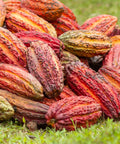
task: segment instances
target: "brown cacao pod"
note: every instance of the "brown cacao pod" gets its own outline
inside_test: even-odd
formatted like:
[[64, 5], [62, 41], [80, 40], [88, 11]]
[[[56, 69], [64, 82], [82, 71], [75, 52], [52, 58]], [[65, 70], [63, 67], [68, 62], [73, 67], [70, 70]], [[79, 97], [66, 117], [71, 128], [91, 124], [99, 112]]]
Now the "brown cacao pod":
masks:
[[38, 15], [48, 21], [53, 21], [60, 17], [62, 13], [64, 10], [64, 9], [61, 3], [57, 0], [46, 0], [48, 1], [44, 0], [21, 0], [21, 6], [26, 8], [32, 12]]
[[61, 65], [59, 60], [55, 53], [52, 49], [53, 48], [49, 47], [47, 43], [40, 41], [36, 41], [38, 42], [32, 42], [30, 47], [28, 49], [27, 54], [27, 58], [28, 68], [30, 72], [31, 73], [35, 76], [42, 85], [45, 93], [49, 98], [54, 97], [60, 96], [59, 95], [63, 88], [63, 74]]
[[41, 99], [44, 95], [43, 94], [43, 89], [41, 85], [37, 79], [25, 70], [16, 66], [2, 63], [0, 63], [0, 88], [3, 89], [10, 91], [12, 93], [14, 93], [24, 97], [37, 100]]
[[0, 89], [0, 95], [7, 99], [8, 101], [13, 107], [15, 111], [15, 115], [14, 117], [18, 119], [21, 122], [23, 122], [23, 117], [24, 117], [26, 122], [35, 122], [40, 125], [42, 124], [46, 124], [46, 122], [45, 115], [48, 110], [49, 107], [46, 105], [39, 102], [38, 102], [24, 98], [21, 97], [17, 95], [4, 90]]
[[95, 31], [83, 30], [74, 30], [66, 32], [65, 33], [59, 36], [59, 39], [64, 43], [65, 47], [66, 50], [78, 56], [85, 57], [92, 57], [98, 55], [107, 53], [110, 49], [112, 44], [110, 38], [103, 34], [103, 33]]
[[78, 62], [74, 62], [76, 63], [69, 64], [66, 66], [67, 80], [68, 84], [73, 91], [78, 95], [83, 95], [91, 97], [95, 99], [101, 106], [104, 113], [111, 118], [117, 118], [119, 117], [120, 107], [120, 102], [119, 95], [114, 87], [103, 77], [99, 74], [94, 71], [82, 63]]
[[51, 36], [56, 37], [57, 37], [57, 35], [55, 29], [52, 25], [42, 18], [31, 12], [26, 9], [22, 8], [18, 10], [16, 9], [8, 13], [6, 17], [6, 25], [9, 30], [15, 33], [15, 32], [26, 31], [36, 31], [45, 33], [49, 33]]
[[46, 115], [45, 116], [47, 120], [47, 124], [52, 126], [53, 127], [57, 130], [61, 130], [64, 128], [69, 131], [75, 130], [76, 128], [87, 127], [93, 125], [91, 124], [95, 124], [100, 117], [102, 113], [100, 104], [99, 104], [93, 99], [89, 97], [84, 96], [78, 97], [73, 97], [75, 96], [71, 97], [65, 98], [57, 102], [50, 106], [50, 107]]
[[0, 0], [0, 27], [3, 26], [4, 20], [5, 20], [6, 12], [6, 8], [2, 0]]
[[14, 115], [14, 111], [12, 107], [8, 101], [3, 97], [2, 96], [0, 93], [0, 121], [8, 120]]
[[112, 48], [111, 49], [105, 57], [104, 61], [103, 62], [103, 66], [107, 65], [105, 66], [115, 67], [119, 69], [120, 69], [120, 35], [116, 35], [116, 36], [111, 37], [112, 43]]
[[74, 96], [78, 96], [68, 87], [70, 86], [64, 86], [63, 90], [59, 96], [61, 99]]
[[81, 29], [89, 30], [93, 30], [97, 31], [102, 32], [108, 36], [112, 33], [115, 27], [117, 20], [118, 20], [117, 17], [109, 15], [101, 15], [94, 17], [87, 20], [81, 27]]
[[63, 14], [62, 12], [62, 16], [68, 17], [70, 19], [74, 21], [76, 21], [76, 17], [72, 11], [72, 10], [67, 7], [67, 6], [62, 3], [62, 5], [64, 9]]
[[62, 53], [62, 49], [64, 49], [64, 46], [62, 42], [58, 39], [54, 37], [53, 37], [50, 35], [46, 33], [42, 33], [35, 31], [22, 31], [24, 32], [15, 33], [16, 36], [21, 39], [24, 44], [28, 47], [30, 47], [30, 43], [34, 41], [38, 41], [38, 40], [46, 42], [55, 52], [59, 58], [61, 58], [63, 54]]
[[120, 69], [118, 69], [114, 67], [115, 68], [107, 66], [104, 66], [100, 68], [99, 72], [112, 86], [113, 84], [114, 89], [115, 87], [116, 89], [120, 95]]
[[15, 9], [20, 9], [21, 8], [21, 4], [20, 0], [5, 0], [4, 3], [6, 7], [6, 11], [7, 13]]
[[27, 48], [26, 47], [21, 40], [17, 38], [17, 37], [8, 30], [3, 28], [0, 28], [0, 62], [5, 63], [12, 64], [22, 67], [26, 67], [26, 52]]
[[79, 30], [80, 29], [80, 25], [78, 24], [76, 24], [78, 23], [73, 20], [65, 16], [61, 16], [61, 17], [57, 19], [57, 20], [52, 22], [52, 24], [55, 28], [57, 33], [57, 36], [59, 36], [64, 33], [71, 30]]

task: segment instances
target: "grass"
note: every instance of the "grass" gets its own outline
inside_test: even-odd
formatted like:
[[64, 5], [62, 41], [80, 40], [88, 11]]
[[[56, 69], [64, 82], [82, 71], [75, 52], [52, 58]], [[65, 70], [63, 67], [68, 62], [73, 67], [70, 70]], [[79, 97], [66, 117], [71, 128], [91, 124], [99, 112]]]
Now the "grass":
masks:
[[106, 121], [102, 121], [99, 123], [94, 125], [89, 128], [85, 129], [84, 128], [80, 129], [75, 130], [77, 131], [68, 132], [65, 130], [60, 131], [56, 131], [53, 129], [48, 128], [44, 129], [41, 129], [34, 132], [31, 132], [23, 126], [20, 126], [16, 124], [13, 124], [12, 121], [5, 123], [0, 124], [0, 144], [119, 144], [120, 142], [120, 122], [113, 122], [113, 120], [111, 119], [107, 119]]
[[[120, 122], [112, 122], [114, 121], [109, 119], [105, 121], [99, 121], [101, 122], [95, 125], [94, 125], [87, 129], [77, 129], [76, 131], [70, 132], [64, 131], [66, 130], [60, 131], [56, 131], [53, 129], [48, 128], [44, 129], [41, 129], [34, 132], [31, 132], [23, 126], [19, 126], [18, 124], [11, 122], [13, 121], [5, 122], [0, 124], [0, 144], [119, 144], [120, 142]], [[107, 0], [104, 1], [100, 0], [87, 0], [89, 1], [83, 0], [59, 0], [62, 2], [66, 5], [71, 8], [77, 18], [78, 23], [81, 25], [86, 19], [102, 14], [108, 14], [113, 15], [118, 17], [118, 24], [120, 24], [120, 15], [119, 17], [120, 4], [119, 0], [113, 0], [115, 1]]]

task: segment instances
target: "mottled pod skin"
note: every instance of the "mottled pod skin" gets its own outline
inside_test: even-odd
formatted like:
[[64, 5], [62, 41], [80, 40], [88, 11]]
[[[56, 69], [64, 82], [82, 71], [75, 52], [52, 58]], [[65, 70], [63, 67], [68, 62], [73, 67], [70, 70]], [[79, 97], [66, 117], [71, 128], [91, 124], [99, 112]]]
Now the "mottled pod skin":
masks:
[[22, 31], [24, 32], [15, 33], [16, 36], [21, 39], [24, 44], [28, 47], [30, 47], [30, 43], [36, 41], [40, 40], [41, 41], [46, 42], [55, 52], [59, 58], [61, 58], [63, 54], [62, 53], [62, 49], [64, 49], [64, 45], [63, 44], [60, 40], [56, 38], [51, 36], [50, 34], [37, 32], [38, 31]]
[[77, 128], [85, 127], [85, 128], [90, 126], [96, 123], [101, 116], [102, 113], [100, 104], [98, 103], [93, 99], [89, 97], [84, 96], [78, 97], [73, 97], [75, 96], [71, 97], [65, 98], [57, 102], [50, 106], [50, 107], [46, 115], [45, 116], [47, 120], [47, 124], [50, 125], [57, 130], [61, 130], [64, 128], [69, 131], [75, 130]]
[[0, 63], [0, 88], [3, 89], [10, 91], [12, 93], [14, 93], [23, 97], [33, 99], [38, 100], [42, 98], [43, 98], [44, 94], [43, 96], [43, 88], [37, 79], [29, 73], [24, 69], [21, 68], [13, 65], [8, 64]]
[[47, 21], [33, 13], [27, 10], [27, 9], [22, 8], [20, 9], [16, 9], [8, 13], [6, 17], [6, 25], [8, 29], [14, 33], [22, 31], [36, 31], [45, 33], [49, 33], [51, 36], [56, 37], [57, 37], [57, 35], [55, 29], [52, 25], [53, 24], [48, 23]]
[[107, 53], [110, 49], [112, 44], [110, 38], [103, 34], [103, 33], [95, 31], [83, 30], [73, 30], [71, 31], [65, 32], [65, 33], [59, 36], [59, 39], [63, 42], [65, 46], [65, 50], [66, 50], [78, 56], [85, 57], [92, 57], [98, 55]]
[[120, 35], [120, 27], [117, 25], [116, 25], [113, 31], [109, 36], [111, 37], [116, 35]]
[[53, 21], [60, 17], [62, 13], [64, 10], [64, 9], [61, 3], [57, 0], [21, 0], [21, 6], [26, 8], [32, 12], [38, 15], [48, 21]]
[[114, 67], [120, 69], [120, 35], [116, 35], [112, 37], [111, 36], [112, 44], [112, 48], [111, 49], [105, 57], [104, 61], [103, 62], [103, 66], [107, 66]]
[[81, 27], [81, 29], [89, 30], [93, 30], [97, 31], [102, 32], [108, 36], [112, 33], [115, 27], [117, 20], [118, 20], [117, 17], [109, 15], [101, 15], [91, 18], [84, 22], [84, 23]]
[[4, 2], [6, 9], [6, 11], [7, 13], [15, 9], [20, 9], [21, 8], [21, 4], [20, 0], [5, 0]]
[[0, 28], [0, 62], [5, 63], [12, 64], [22, 67], [26, 67], [26, 52], [27, 48], [20, 39], [19, 39], [13, 34], [8, 30], [3, 28]]
[[5, 20], [6, 12], [6, 8], [4, 4], [3, 0], [0, 0], [0, 27], [3, 26], [4, 20]]
[[59, 96], [60, 98], [61, 99], [74, 96], [78, 96], [68, 87], [70, 86], [64, 86], [63, 90]]
[[39, 102], [38, 102], [24, 98], [21, 97], [15, 94], [13, 94], [7, 91], [0, 89], [0, 95], [4, 97], [4, 98], [8, 100], [9, 103], [13, 106], [15, 113], [14, 117], [18, 119], [21, 122], [23, 122], [23, 116], [24, 118], [26, 123], [31, 121], [37, 123], [35, 124], [43, 125], [41, 124], [46, 124], [45, 114], [47, 113], [49, 107], [46, 105]]
[[94, 71], [93, 70], [82, 63], [78, 62], [76, 62], [74, 63], [69, 64], [66, 66], [67, 80], [68, 84], [73, 91], [78, 95], [83, 95], [88, 96], [93, 98], [101, 105], [102, 109], [102, 110], [108, 117], [113, 118], [117, 118], [119, 117], [120, 107], [120, 102], [119, 95], [114, 87], [103, 77], [99, 74]]
[[39, 41], [35, 42], [32, 42], [30, 47], [28, 49], [27, 54], [27, 58], [28, 68], [31, 74], [33, 74], [38, 80], [42, 85], [45, 93], [49, 98], [54, 97], [60, 96], [59, 95], [63, 88], [63, 80], [64, 82], [63, 76], [62, 67], [58, 58], [55, 53], [52, 49], [52, 48], [48, 46], [49, 45], [44, 42]]
[[2, 96], [0, 93], [0, 121], [2, 121], [9, 120], [14, 114], [14, 110], [8, 101], [3, 97]]
[[64, 9], [63, 14], [62, 12], [62, 16], [68, 17], [70, 19], [74, 21], [76, 21], [76, 17], [72, 11], [72, 10], [67, 7], [67, 6], [62, 3], [62, 5]]
[[65, 16], [61, 16], [61, 17], [57, 19], [57, 20], [52, 22], [52, 24], [55, 28], [57, 33], [57, 36], [59, 36], [64, 33], [71, 30], [79, 30], [80, 29], [80, 25], [75, 21]]
[[115, 87], [116, 89], [120, 95], [120, 69], [113, 67], [115, 68], [107, 66], [104, 66], [99, 69], [99, 73], [112, 85], [113, 85], [114, 89]]

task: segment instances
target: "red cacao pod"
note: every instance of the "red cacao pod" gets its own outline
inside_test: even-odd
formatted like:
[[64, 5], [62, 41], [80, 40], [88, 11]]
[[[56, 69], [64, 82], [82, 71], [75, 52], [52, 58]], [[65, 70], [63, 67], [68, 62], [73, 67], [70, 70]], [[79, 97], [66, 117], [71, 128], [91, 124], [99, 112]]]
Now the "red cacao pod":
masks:
[[78, 97], [73, 97], [75, 96], [71, 97], [65, 98], [51, 105], [46, 115], [45, 116], [47, 120], [47, 124], [52, 126], [53, 127], [57, 130], [61, 130], [64, 128], [67, 130], [72, 131], [70, 130], [75, 130], [76, 128], [87, 127], [93, 124], [95, 124], [100, 117], [102, 113], [100, 104], [99, 104], [93, 99], [89, 97], [84, 96]]

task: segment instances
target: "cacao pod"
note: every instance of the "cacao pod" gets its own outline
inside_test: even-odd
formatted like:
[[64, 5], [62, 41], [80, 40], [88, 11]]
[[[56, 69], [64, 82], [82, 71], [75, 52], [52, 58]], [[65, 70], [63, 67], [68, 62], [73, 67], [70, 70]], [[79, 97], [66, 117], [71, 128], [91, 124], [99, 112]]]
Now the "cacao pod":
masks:
[[118, 35], [111, 37], [112, 43], [112, 47], [108, 54], [106, 55], [104, 61], [103, 62], [103, 66], [107, 65], [105, 66], [115, 67], [119, 69], [120, 69], [120, 36]]
[[6, 9], [4, 4], [2, 0], [0, 0], [0, 27], [3, 26], [4, 21], [5, 19], [6, 13]]
[[3, 89], [7, 90], [11, 92], [27, 98], [33, 99], [37, 100], [42, 98], [44, 96], [43, 93], [43, 89], [41, 85], [37, 79], [25, 70], [16, 66], [2, 63], [0, 63], [0, 88]]
[[21, 122], [23, 122], [23, 118], [24, 118], [26, 123], [31, 121], [36, 123], [40, 125], [45, 124], [46, 124], [46, 122], [45, 115], [48, 110], [49, 107], [46, 105], [39, 102], [38, 102], [24, 98], [19, 96], [15, 94], [13, 94], [7, 91], [0, 89], [0, 95], [7, 99], [9, 103], [13, 106], [15, 112], [15, 116], [14, 117], [18, 119]]
[[57, 37], [57, 35], [55, 29], [52, 25], [42, 18], [31, 12], [26, 9], [22, 8], [18, 10], [16, 9], [8, 13], [6, 17], [6, 25], [9, 30], [15, 33], [15, 32], [26, 31], [36, 31], [45, 33], [49, 33], [51, 36], [56, 37]]
[[16, 36], [21, 39], [24, 44], [28, 47], [30, 47], [30, 44], [31, 42], [40, 40], [46, 42], [55, 52], [60, 59], [62, 56], [62, 49], [64, 49], [64, 46], [62, 42], [58, 39], [54, 37], [53, 37], [50, 35], [46, 33], [42, 33], [35, 31], [22, 31], [24, 32], [15, 33]]
[[68, 17], [70, 19], [74, 21], [76, 21], [76, 17], [72, 11], [72, 10], [62, 3], [62, 5], [64, 9], [63, 14], [62, 12], [62, 16]]
[[85, 57], [92, 57], [98, 55], [107, 53], [110, 49], [112, 44], [110, 38], [103, 34], [103, 33], [95, 31], [81, 30], [74, 30], [66, 32], [58, 37], [60, 38], [59, 39], [64, 43], [65, 47], [66, 50], [78, 56]]
[[7, 13], [15, 9], [20, 9], [21, 8], [21, 4], [20, 0], [5, 0], [4, 3], [6, 7], [6, 11]]
[[89, 30], [93, 30], [97, 31], [102, 32], [108, 36], [112, 33], [115, 27], [117, 20], [118, 20], [117, 17], [109, 15], [101, 15], [91, 18], [84, 22], [84, 23], [81, 27], [81, 29]]
[[38, 42], [31, 42], [31, 46], [28, 49], [27, 54], [27, 58], [28, 68], [30, 72], [31, 73], [35, 76], [42, 85], [45, 93], [49, 98], [54, 97], [60, 96], [59, 95], [63, 88], [63, 80], [64, 82], [62, 68], [59, 60], [55, 53], [52, 49], [53, 48], [49, 47], [47, 43], [40, 41], [36, 41]]
[[12, 107], [7, 100], [3, 97], [2, 96], [0, 93], [0, 121], [8, 120], [14, 115], [14, 111]]
[[120, 27], [117, 25], [116, 25], [113, 31], [109, 36], [112, 37], [110, 36], [120, 35]]
[[113, 85], [114, 89], [115, 87], [116, 89], [120, 95], [120, 69], [115, 68], [114, 66], [114, 68], [112, 67], [104, 66], [99, 69], [99, 73], [112, 85]]
[[45, 104], [49, 106], [50, 106], [57, 101], [61, 99], [59, 98], [61, 97], [53, 98], [50, 99], [45, 97], [39, 102]]
[[91, 97], [95, 99], [101, 106], [103, 111], [108, 117], [113, 118], [117, 118], [119, 117], [120, 107], [120, 102], [119, 95], [116, 90], [110, 83], [106, 81], [106, 79], [99, 74], [94, 71], [93, 70], [82, 63], [78, 62], [73, 63], [69, 64], [66, 66], [67, 80], [68, 84], [73, 91], [78, 95], [83, 95]]
[[59, 36], [64, 33], [71, 30], [79, 30], [80, 29], [80, 25], [78, 24], [76, 24], [78, 23], [73, 20], [65, 16], [61, 16], [61, 17], [57, 19], [57, 20], [52, 22], [52, 24], [55, 28], [57, 33], [57, 36]]
[[64, 86], [63, 90], [59, 96], [61, 99], [74, 96], [78, 96], [67, 86]]
[[12, 64], [22, 67], [26, 67], [26, 52], [27, 48], [26, 47], [22, 42], [20, 39], [19, 39], [13, 34], [8, 30], [3, 28], [0, 28], [0, 62], [5, 63]]
[[46, 0], [48, 1], [44, 0], [21, 0], [21, 6], [26, 8], [32, 12], [38, 15], [48, 21], [53, 21], [60, 17], [62, 13], [64, 10], [64, 9], [61, 3], [57, 0]]
[[52, 126], [53, 127], [57, 130], [61, 130], [64, 128], [69, 131], [74, 130], [77, 128], [86, 127], [90, 126], [93, 124], [95, 124], [100, 117], [102, 113], [100, 104], [99, 104], [93, 99], [89, 97], [84, 96], [78, 97], [73, 97], [75, 96], [71, 97], [65, 98], [51, 105], [46, 115], [45, 116], [47, 120], [47, 124]]

